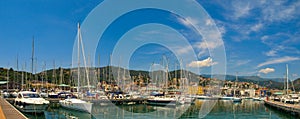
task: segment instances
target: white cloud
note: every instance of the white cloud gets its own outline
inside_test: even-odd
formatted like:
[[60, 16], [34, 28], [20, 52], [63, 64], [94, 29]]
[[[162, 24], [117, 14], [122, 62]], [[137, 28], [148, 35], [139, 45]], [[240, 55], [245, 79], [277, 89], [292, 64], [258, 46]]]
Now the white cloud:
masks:
[[217, 42], [207, 41], [206, 42], [204, 41], [202, 42], [197, 42], [195, 45], [196, 48], [201, 49], [213, 49], [217, 48], [217, 47], [222, 45], [222, 44]]
[[238, 60], [237, 62], [236, 60], [236, 65], [239, 66], [247, 64], [251, 61], [249, 60]]
[[275, 64], [287, 62], [291, 61], [300, 60], [300, 58], [298, 57], [294, 57], [286, 56], [284, 57], [273, 59], [270, 60], [259, 64], [257, 67], [261, 67], [266, 65]]
[[209, 25], [213, 25], [213, 21], [210, 19], [206, 19], [206, 25], [211, 26]]
[[195, 67], [193, 68], [198, 67], [209, 67], [213, 65], [217, 64], [217, 62], [213, 62], [212, 59], [213, 58], [207, 57], [209, 58], [199, 61], [192, 61], [189, 65], [188, 63], [188, 67]]
[[218, 26], [218, 28], [222, 35], [224, 35], [226, 32], [226, 28], [223, 26]]
[[222, 45], [223, 44], [219, 42], [207, 41], [201, 41], [203, 42], [198, 42], [194, 44], [194, 47], [200, 50], [198, 53], [199, 58], [200, 57], [208, 53], [208, 49], [212, 50]]
[[267, 56], [277, 56], [277, 51], [275, 50], [271, 50], [267, 52], [264, 54]]
[[188, 17], [184, 19], [180, 18], [177, 19], [178, 21], [187, 26], [191, 26], [196, 25], [200, 22], [198, 20], [190, 17]]
[[275, 69], [273, 68], [267, 68], [259, 70], [259, 73], [262, 73], [267, 74], [275, 71]]
[[263, 25], [262, 23], [257, 23], [259, 24], [256, 24], [250, 28], [252, 31], [257, 32], [262, 29]]
[[188, 46], [186, 47], [182, 47], [176, 48], [176, 51], [174, 51], [180, 55], [183, 54], [185, 54], [192, 51], [193, 50], [192, 46]]
[[232, 17], [235, 19], [240, 19], [238, 18], [244, 17], [248, 15], [249, 15], [249, 13], [252, 8], [249, 2], [241, 1], [234, 1], [236, 2], [232, 2], [232, 4], [233, 12], [234, 12]]
[[265, 35], [261, 37], [261, 40], [264, 41], [268, 39], [270, 37], [266, 35]]
[[261, 6], [263, 19], [266, 21], [273, 22], [278, 22], [276, 21], [284, 22], [291, 19], [295, 18], [299, 13], [300, 2], [298, 1], [294, 2], [282, 1], [277, 0], [279, 1], [268, 1], [267, 5], [265, 5]]
[[214, 19], [216, 20], [214, 20], [216, 24], [216, 26], [217, 26], [219, 31], [221, 32], [222, 36], [226, 33], [226, 25], [229, 24], [222, 21]]

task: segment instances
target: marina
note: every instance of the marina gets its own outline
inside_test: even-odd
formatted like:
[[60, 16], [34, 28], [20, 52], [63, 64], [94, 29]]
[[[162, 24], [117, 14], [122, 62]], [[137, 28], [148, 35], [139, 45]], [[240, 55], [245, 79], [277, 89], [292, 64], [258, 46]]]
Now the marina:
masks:
[[[205, 111], [200, 108], [205, 102], [210, 100], [196, 100], [194, 105], [180, 105], [175, 107], [161, 106], [155, 106], [142, 104], [130, 105], [119, 105], [118, 107], [110, 106], [102, 106], [98, 105], [93, 107], [93, 113], [90, 114], [85, 112], [79, 111], [69, 110], [61, 107], [55, 108], [49, 108], [42, 114], [35, 114], [25, 113], [26, 116], [31, 119], [37, 118], [42, 119], [62, 118], [61, 119], [75, 118], [82, 119], [80, 118], [91, 119], [96, 119], [119, 118], [151, 118], [162, 118], [166, 119], [170, 118], [199, 118], [201, 115], [201, 111]], [[207, 114], [205, 118], [210, 119], [233, 118], [271, 118], [292, 119], [296, 119], [300, 117], [292, 114], [288, 114], [268, 106], [265, 106], [264, 102], [260, 102], [251, 100], [252, 99], [247, 99], [240, 103], [233, 103], [232, 101], [220, 100], [214, 106], [209, 114]]]
[[[280, 102], [267, 100], [263, 101], [257, 101], [253, 99], [244, 99], [240, 102], [235, 102], [231, 100], [224, 100], [220, 99], [216, 100], [204, 99], [196, 99], [192, 105], [190, 104], [178, 105], [174, 106], [170, 105], [164, 106], [152, 105], [148, 105], [144, 103], [137, 103], [128, 105], [127, 103], [121, 103], [119, 99], [119, 103], [107, 103], [107, 105], [102, 105], [97, 101], [93, 100], [93, 107], [91, 113], [83, 111], [77, 110], [69, 110], [60, 106], [53, 107], [49, 106], [43, 113], [22, 113], [19, 111], [7, 101], [1, 97], [1, 106], [5, 115], [0, 115], [8, 119], [10, 116], [14, 116], [19, 115], [20, 119], [32, 119], [37, 118], [41, 119], [64, 118], [69, 119], [67, 118], [79, 119], [83, 118], [88, 119], [95, 119], [118, 118], [156, 118], [160, 117], [165, 118], [200, 118], [205, 110], [201, 107], [206, 103], [212, 101], [216, 101], [216, 104], [212, 108], [212, 110], [204, 117], [210, 119], [210, 118], [217, 119], [226, 117], [227, 118], [270, 118], [295, 119], [299, 118], [300, 106], [299, 104], [284, 104]], [[57, 103], [57, 101], [51, 101], [51, 103]], [[143, 101], [141, 100], [134, 100], [137, 101]], [[102, 103], [105, 101], [101, 101]]]
[[165, 119], [300, 119], [300, 46], [300, 0], [260, 1], [245, 1], [233, 0], [224, 2], [217, 0], [206, 1], [202, 0], [155, 0], [123, 0], [119, 1], [109, 0], [92, 0], [88, 1], [80, 0], [58, 0], [44, 1], [28, 0], [24, 1], [12, 0], [0, 0], [0, 43], [0, 119]]

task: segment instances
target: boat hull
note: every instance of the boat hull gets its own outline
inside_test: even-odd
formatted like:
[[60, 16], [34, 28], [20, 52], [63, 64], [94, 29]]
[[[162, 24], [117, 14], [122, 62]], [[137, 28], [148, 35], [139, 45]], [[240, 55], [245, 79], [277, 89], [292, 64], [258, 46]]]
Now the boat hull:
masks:
[[166, 106], [166, 105], [171, 106], [175, 106], [177, 102], [176, 101], [166, 100], [160, 101], [162, 100], [147, 100], [147, 104], [149, 105], [153, 105]]
[[235, 98], [231, 97], [221, 97], [220, 100], [233, 100]]
[[29, 112], [40, 113], [44, 112], [49, 105], [50, 102], [49, 101], [44, 99], [40, 97], [38, 93], [29, 91], [22, 91], [18, 93], [18, 97], [14, 99], [14, 106], [20, 110], [20, 111], [25, 112]]
[[23, 112], [34, 113], [42, 113], [47, 109], [48, 105], [49, 104], [28, 104], [20, 103], [20, 105], [16, 105], [15, 103], [15, 107], [19, 109], [19, 110]]
[[242, 102], [242, 99], [240, 98], [233, 98], [233, 102]]
[[62, 100], [59, 102], [62, 107], [75, 110], [80, 111], [91, 113], [92, 113], [92, 107], [93, 103], [85, 102], [75, 102], [68, 100]]

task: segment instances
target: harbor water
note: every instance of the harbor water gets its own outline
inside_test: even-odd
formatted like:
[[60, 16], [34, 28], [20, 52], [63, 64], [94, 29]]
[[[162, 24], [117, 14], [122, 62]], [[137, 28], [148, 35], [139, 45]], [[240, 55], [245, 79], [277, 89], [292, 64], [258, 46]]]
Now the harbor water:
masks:
[[[168, 119], [179, 118], [183, 119], [190, 118], [198, 118], [203, 117], [202, 112], [204, 102], [209, 100], [196, 100], [195, 104], [191, 105], [180, 105], [175, 107], [161, 106], [152, 106], [144, 104], [132, 105], [121, 105], [117, 106], [113, 105], [106, 105], [106, 106], [94, 104], [92, 114], [63, 108], [60, 107], [56, 108], [48, 108], [44, 113], [40, 114], [32, 114], [24, 113], [28, 118], [33, 119], [118, 119], [116, 118], [123, 119], [135, 118], [150, 119], [157, 118], [164, 119]], [[231, 101], [220, 100], [213, 106], [212, 110], [208, 114], [204, 116], [205, 119], [288, 119], [292, 118], [297, 119], [297, 116], [273, 109], [269, 107], [265, 106], [263, 101], [254, 101], [250, 99], [246, 99], [239, 103], [234, 103]]]

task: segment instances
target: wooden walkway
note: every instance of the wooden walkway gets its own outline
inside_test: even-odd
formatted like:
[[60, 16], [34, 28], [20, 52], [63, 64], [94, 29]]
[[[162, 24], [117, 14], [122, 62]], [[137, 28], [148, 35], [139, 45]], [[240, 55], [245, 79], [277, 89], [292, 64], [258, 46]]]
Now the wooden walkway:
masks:
[[300, 104], [288, 104], [280, 102], [274, 101], [265, 101], [267, 100], [264, 101], [266, 105], [268, 105], [272, 107], [274, 107], [280, 110], [287, 111], [285, 112], [290, 112], [297, 115], [300, 115]]
[[[12, 105], [4, 99], [1, 96], [0, 99], [0, 119], [2, 119], [3, 116], [4, 118], [5, 119], [29, 119], [25, 116], [20, 112]], [[2, 110], [2, 114], [1, 112]]]

